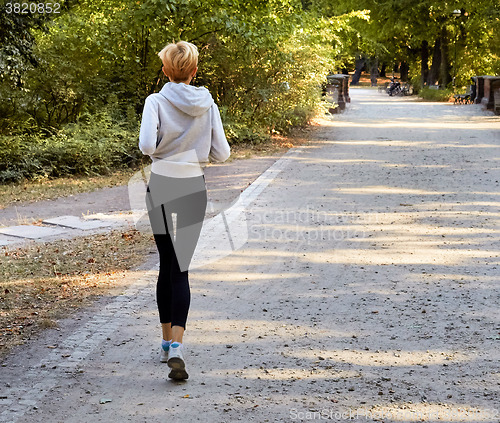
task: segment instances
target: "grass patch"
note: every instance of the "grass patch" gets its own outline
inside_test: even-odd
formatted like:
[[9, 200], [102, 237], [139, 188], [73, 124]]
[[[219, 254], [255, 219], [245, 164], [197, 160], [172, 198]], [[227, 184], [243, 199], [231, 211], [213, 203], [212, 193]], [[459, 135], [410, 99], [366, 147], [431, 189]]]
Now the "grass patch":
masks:
[[56, 319], [67, 315], [72, 310], [88, 305], [100, 295], [116, 293], [116, 289], [122, 287], [130, 271], [144, 262], [150, 251], [157, 251], [151, 235], [132, 230], [116, 230], [106, 233], [73, 239], [13, 248], [3, 247], [0, 252], [0, 359], [15, 345], [20, 344], [42, 329], [56, 326]]
[[420, 90], [418, 95], [422, 98], [427, 101], [444, 102], [448, 102], [453, 95], [453, 91], [449, 89], [432, 89], [425, 87]]

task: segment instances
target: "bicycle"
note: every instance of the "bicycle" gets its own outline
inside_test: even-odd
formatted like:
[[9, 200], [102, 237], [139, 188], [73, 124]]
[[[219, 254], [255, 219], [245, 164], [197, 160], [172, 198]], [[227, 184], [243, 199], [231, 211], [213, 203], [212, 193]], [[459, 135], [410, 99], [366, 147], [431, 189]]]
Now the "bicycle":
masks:
[[402, 86], [401, 90], [401, 94], [400, 95], [404, 96], [408, 96], [413, 95], [414, 91], [413, 90], [413, 86], [411, 85], [412, 84], [406, 83]]

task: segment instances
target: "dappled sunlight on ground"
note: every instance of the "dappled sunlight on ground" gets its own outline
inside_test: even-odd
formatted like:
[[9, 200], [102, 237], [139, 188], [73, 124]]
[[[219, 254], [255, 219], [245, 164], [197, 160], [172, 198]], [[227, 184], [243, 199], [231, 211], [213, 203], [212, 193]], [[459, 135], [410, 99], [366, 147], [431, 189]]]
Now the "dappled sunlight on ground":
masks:
[[325, 351], [303, 350], [295, 352], [296, 357], [308, 358], [314, 360], [321, 356], [321, 360], [326, 360], [330, 362], [346, 362], [360, 366], [404, 366], [427, 365], [436, 365], [446, 363], [449, 361], [458, 362], [466, 362], [472, 358], [461, 353], [452, 351], [404, 351], [400, 350], [384, 351], [365, 351], [348, 349], [350, 350]]
[[[498, 372], [500, 328], [498, 305], [500, 190], [498, 121], [473, 108], [402, 100], [392, 101], [372, 90], [351, 90], [352, 103], [345, 113], [324, 121], [311, 143], [300, 151], [245, 211], [248, 239], [241, 249], [191, 272], [191, 308], [184, 339], [190, 379], [180, 384], [165, 381], [168, 370], [158, 362], [160, 335], [154, 303], [154, 281], [149, 296], [133, 305], [133, 314], [84, 364], [87, 373], [74, 375], [76, 387], [60, 383], [50, 395], [75, 405], [81, 415], [98, 414], [101, 421], [131, 420], [140, 415], [143, 420], [158, 422], [168, 409], [169, 419], [184, 421], [232, 421], [280, 422], [317, 420], [322, 416], [332, 421], [395, 422], [497, 422], [500, 376]], [[110, 395], [114, 401], [99, 407], [98, 399]], [[62, 422], [59, 403], [53, 409]]]

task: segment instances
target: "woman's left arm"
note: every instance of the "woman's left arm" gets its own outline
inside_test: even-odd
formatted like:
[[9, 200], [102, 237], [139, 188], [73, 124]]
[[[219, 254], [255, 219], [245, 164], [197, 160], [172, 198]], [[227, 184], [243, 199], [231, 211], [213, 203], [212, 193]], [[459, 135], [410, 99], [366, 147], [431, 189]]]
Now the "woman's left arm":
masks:
[[214, 103], [211, 110], [212, 116], [212, 120], [211, 124], [212, 126], [211, 147], [209, 157], [212, 160], [222, 162], [226, 161], [230, 155], [230, 147], [225, 136], [224, 130], [221, 119], [219, 110], [216, 104]]

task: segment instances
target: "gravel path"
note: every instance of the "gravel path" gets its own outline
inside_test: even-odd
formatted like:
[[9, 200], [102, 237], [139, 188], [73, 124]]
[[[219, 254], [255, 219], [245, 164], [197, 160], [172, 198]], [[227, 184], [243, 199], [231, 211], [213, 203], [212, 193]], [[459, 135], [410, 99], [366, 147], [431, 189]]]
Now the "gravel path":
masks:
[[280, 158], [256, 183], [251, 203], [245, 202], [249, 241], [233, 254], [192, 272], [192, 306], [185, 341], [190, 379], [182, 384], [166, 380], [167, 368], [159, 362], [159, 333], [154, 298], [155, 269], [139, 271], [129, 277], [135, 282], [118, 298], [103, 299], [92, 308], [60, 323], [59, 330], [47, 330], [40, 338], [14, 352], [3, 364], [0, 389], [0, 422], [193, 422], [280, 422], [320, 420], [374, 422], [447, 421], [496, 422], [500, 421], [499, 322], [500, 236], [500, 119], [474, 106], [423, 103], [411, 99], [391, 98], [372, 90], [352, 89], [350, 110], [322, 123], [310, 143]]

